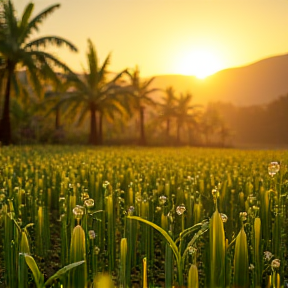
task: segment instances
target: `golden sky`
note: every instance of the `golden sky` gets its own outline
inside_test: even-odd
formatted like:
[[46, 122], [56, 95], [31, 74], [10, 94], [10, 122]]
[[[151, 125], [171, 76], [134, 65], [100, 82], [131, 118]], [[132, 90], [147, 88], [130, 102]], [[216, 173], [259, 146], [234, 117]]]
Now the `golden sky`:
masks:
[[[110, 51], [112, 54], [110, 70], [118, 72], [128, 67], [140, 66], [141, 76], [148, 76], [166, 74], [186, 74], [202, 76], [227, 68], [246, 65], [271, 56], [288, 53], [288, 0], [282, 0], [58, 0], [34, 0], [36, 14], [52, 4], [60, 3], [61, 7], [48, 17], [41, 26], [39, 35], [55, 35], [63, 37], [74, 43], [79, 48], [79, 53], [75, 54], [68, 51], [64, 48], [52, 51], [57, 55], [73, 69], [80, 73], [86, 65], [87, 38], [91, 38], [96, 47], [101, 64]], [[24, 7], [30, 1], [24, 0], [12, 0], [19, 15], [21, 15]]]

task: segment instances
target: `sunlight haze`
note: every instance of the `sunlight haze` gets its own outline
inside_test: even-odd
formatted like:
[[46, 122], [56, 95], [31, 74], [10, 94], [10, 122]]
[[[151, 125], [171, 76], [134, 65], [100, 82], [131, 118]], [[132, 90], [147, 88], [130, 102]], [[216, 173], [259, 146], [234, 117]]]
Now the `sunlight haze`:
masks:
[[[108, 53], [112, 52], [111, 64], [110, 69], [115, 72], [138, 65], [142, 76], [148, 76], [166, 74], [175, 74], [194, 75], [201, 78], [226, 68], [246, 65], [264, 58], [287, 53], [288, 49], [288, 1], [280, 0], [244, 0], [212, 0], [104, 0], [35, 0], [35, 9], [34, 13], [38, 13], [45, 8], [58, 2], [62, 6], [42, 23], [39, 35], [56, 35], [66, 38], [75, 44], [79, 50], [78, 54], [71, 53], [64, 48], [52, 51], [76, 71], [81, 72], [86, 65], [85, 55], [87, 47], [87, 37], [95, 43], [100, 62], [104, 61]], [[30, 1], [24, 0], [14, 0], [16, 10], [20, 16], [24, 7]]]
[[219, 56], [215, 53], [213, 53], [204, 49], [199, 48], [198, 50], [188, 50], [182, 54], [178, 60], [176, 56], [175, 57], [176, 62], [174, 67], [177, 67], [177, 74], [188, 75], [193, 75], [200, 79], [203, 79], [208, 76], [222, 69], [224, 65], [223, 64]]

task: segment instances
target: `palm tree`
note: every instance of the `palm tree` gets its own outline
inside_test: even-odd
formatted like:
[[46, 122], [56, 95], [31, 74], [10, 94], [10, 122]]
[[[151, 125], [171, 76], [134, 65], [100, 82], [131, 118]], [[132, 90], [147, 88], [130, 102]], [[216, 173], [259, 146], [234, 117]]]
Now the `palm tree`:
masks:
[[160, 90], [157, 88], [148, 89], [155, 77], [153, 77], [147, 80], [143, 81], [140, 80], [140, 72], [137, 66], [131, 74], [129, 71], [127, 73], [129, 77], [131, 82], [130, 86], [126, 87], [126, 90], [131, 97], [132, 104], [139, 114], [139, 126], [140, 134], [139, 145], [146, 145], [146, 141], [145, 128], [144, 124], [145, 122], [145, 116], [144, 112], [145, 112], [146, 105], [150, 105], [155, 106], [156, 102], [149, 97], [150, 93]]
[[[110, 63], [110, 53], [100, 67], [97, 57], [96, 50], [90, 39], [88, 39], [88, 51], [87, 56], [89, 71], [84, 71], [84, 77], [80, 77], [74, 74], [70, 78], [74, 83], [75, 91], [70, 95], [61, 101], [61, 103], [68, 102], [71, 106], [70, 111], [76, 115], [75, 111], [80, 109], [80, 115], [77, 123], [81, 124], [84, 120], [89, 112], [90, 114], [90, 130], [89, 143], [93, 145], [101, 144], [102, 138], [102, 118], [109, 115], [113, 119], [112, 111], [116, 111], [120, 113], [124, 112], [124, 109], [117, 94], [116, 93], [119, 87], [116, 85], [116, 81], [120, 78], [124, 71], [116, 75], [112, 80], [108, 80], [108, 72], [107, 68]], [[99, 125], [97, 122], [97, 115], [99, 118]], [[99, 137], [99, 131], [100, 133], [100, 140]]]
[[161, 114], [159, 118], [160, 121], [165, 121], [166, 123], [166, 136], [168, 140], [170, 136], [170, 134], [171, 122], [172, 118], [176, 116], [176, 100], [175, 91], [173, 87], [171, 86], [166, 88], [164, 97], [161, 97], [162, 102], [163, 103], [159, 104], [161, 110]]
[[177, 99], [176, 113], [177, 125], [177, 143], [180, 144], [180, 135], [181, 129], [185, 124], [189, 130], [197, 125], [197, 121], [198, 113], [194, 110], [200, 105], [191, 105], [192, 97], [192, 93], [191, 95], [188, 91], [186, 94], [181, 93], [179, 99]]
[[20, 20], [17, 20], [14, 8], [10, 0], [6, 0], [3, 5], [3, 13], [1, 21], [0, 38], [0, 54], [4, 58], [5, 64], [5, 72], [6, 82], [4, 102], [2, 117], [0, 124], [0, 140], [6, 145], [11, 143], [10, 105], [10, 96], [11, 84], [15, 75], [15, 70], [19, 65], [26, 68], [37, 93], [39, 94], [41, 90], [41, 85], [39, 76], [46, 78], [55, 78], [56, 76], [53, 70], [54, 67], [58, 67], [67, 71], [71, 71], [68, 67], [58, 59], [49, 53], [39, 49], [48, 45], [55, 45], [58, 47], [65, 45], [73, 51], [77, 51], [76, 47], [71, 43], [65, 39], [54, 36], [41, 37], [31, 41], [30, 37], [33, 32], [38, 31], [39, 26], [46, 17], [61, 6], [58, 4], [50, 6], [32, 19], [31, 17], [34, 7], [34, 3], [29, 3], [26, 7]]

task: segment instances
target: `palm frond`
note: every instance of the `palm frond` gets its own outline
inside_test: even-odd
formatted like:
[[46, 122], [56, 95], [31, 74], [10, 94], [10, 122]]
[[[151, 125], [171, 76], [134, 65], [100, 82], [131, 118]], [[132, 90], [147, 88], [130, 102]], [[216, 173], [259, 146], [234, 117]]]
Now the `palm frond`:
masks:
[[85, 94], [89, 94], [91, 90], [89, 88], [86, 81], [84, 81], [79, 77], [76, 74], [72, 75], [72, 74], [67, 76], [67, 80], [70, 84], [70, 87], [74, 88], [75, 90], [84, 95]]
[[151, 94], [151, 93], [160, 91], [160, 89], [158, 88], [153, 88], [149, 90], [144, 90], [144, 93], [142, 94], [146, 95]]
[[99, 79], [98, 81], [102, 83], [103, 83], [107, 80], [105, 79], [108, 71], [107, 70], [108, 65], [110, 65], [111, 54], [108, 54], [108, 55], [102, 65], [100, 69], [99, 70], [98, 75], [99, 73]]
[[22, 57], [22, 63], [28, 68], [27, 71], [29, 71], [29, 76], [32, 82], [36, 92], [39, 96], [41, 93], [41, 88], [42, 88], [38, 75], [38, 69], [35, 62], [33, 61], [32, 57], [29, 57], [29, 55], [23, 53]]
[[87, 112], [89, 112], [89, 108], [88, 105], [85, 105], [80, 112], [79, 119], [78, 117], [77, 125], [81, 125], [84, 121], [87, 115]]
[[44, 77], [45, 79], [49, 79], [51, 80], [56, 84], [54, 85], [58, 85], [60, 84], [59, 77], [58, 79], [57, 75], [54, 70], [50, 67], [49, 62], [48, 64], [45, 58], [44, 58], [42, 62], [42, 66], [40, 70], [40, 73], [45, 76]]
[[6, 27], [8, 33], [12, 35], [16, 35], [17, 33], [17, 20], [15, 16], [15, 10], [13, 5], [11, 1], [9, 0], [8, 2], [4, 3], [4, 15]]
[[115, 97], [120, 104], [124, 107], [126, 115], [123, 115], [128, 118], [133, 116], [133, 111], [132, 106], [130, 102], [130, 97], [127, 97], [127, 95], [118, 94], [117, 93]]
[[89, 100], [90, 99], [85, 98], [85, 95], [82, 94], [76, 91], [77, 92], [68, 92], [64, 93], [59, 102], [61, 105], [65, 103], [76, 103], [78, 106], [80, 102], [85, 102]]
[[123, 76], [124, 74], [128, 76], [131, 81], [133, 78], [133, 71], [132, 73], [129, 69], [125, 69], [123, 72]]
[[58, 59], [49, 53], [41, 51], [32, 51], [28, 52], [25, 53], [28, 53], [26, 54], [31, 56], [31, 58], [34, 57], [42, 63], [44, 58], [46, 62], [47, 60], [52, 62], [52, 65], [57, 67], [60, 68], [66, 72], [73, 74], [73, 72], [68, 66]]
[[30, 36], [33, 31], [38, 31], [38, 28], [39, 26], [47, 16], [54, 12], [56, 9], [60, 7], [60, 4], [55, 4], [51, 6], [42, 11], [42, 12], [33, 18], [29, 23], [27, 27], [25, 35], [23, 35], [23, 40]]
[[45, 47], [44, 48], [50, 45], [54, 45], [58, 47], [63, 47], [61, 46], [66, 45], [71, 51], [75, 52], [79, 51], [77, 49], [72, 43], [65, 39], [60, 37], [54, 36], [49, 36], [45, 37], [42, 37], [38, 39], [32, 41], [26, 44], [23, 49], [26, 50], [32, 50], [37, 49], [41, 47]]
[[77, 111], [85, 106], [87, 106], [85, 102], [82, 101], [81, 97], [79, 97], [79, 95], [74, 94], [73, 96], [69, 95], [64, 96], [61, 100], [60, 98], [59, 105], [62, 107], [66, 107], [65, 115], [66, 114], [71, 116], [71, 120], [76, 118], [77, 114], [78, 115]]
[[139, 90], [141, 88], [139, 87], [140, 81], [140, 72], [138, 66], [136, 65], [135, 69], [131, 71], [128, 70], [124, 73], [130, 78], [131, 84], [134, 88]]
[[119, 99], [111, 99], [108, 104], [107, 110], [114, 110], [120, 114], [125, 116], [126, 114], [127, 116], [127, 111], [125, 107], [122, 103], [117, 100]]
[[88, 82], [91, 87], [91, 88], [95, 88], [99, 80], [98, 71], [98, 62], [96, 50], [91, 40], [89, 38], [88, 40], [88, 50], [87, 57], [89, 68], [89, 74], [87, 74], [87, 78], [86, 76]]
[[117, 84], [116, 83], [124, 74], [125, 76], [125, 74], [127, 70], [128, 69], [125, 69], [123, 70], [119, 73], [114, 76], [114, 78], [109, 82], [111, 83], [115, 83], [115, 85], [117, 85], [117, 87], [122, 88], [123, 86]]
[[75, 83], [82, 82], [78, 75], [72, 71], [71, 73], [66, 74], [66, 78], [67, 82], [75, 84]]
[[[142, 89], [147, 89], [148, 85], [149, 87], [153, 81], [154, 81], [155, 77], [153, 77], [148, 80], [143, 82], [142, 87]], [[159, 90], [158, 88], [157, 90]]]
[[29, 22], [29, 20], [34, 9], [34, 5], [33, 3], [29, 3], [26, 7], [23, 13], [23, 14], [19, 27], [19, 38], [18, 43], [23, 43], [26, 32]]
[[115, 118], [114, 115], [114, 111], [112, 110], [105, 110], [103, 114], [106, 120], [110, 123], [111, 123], [113, 122]]

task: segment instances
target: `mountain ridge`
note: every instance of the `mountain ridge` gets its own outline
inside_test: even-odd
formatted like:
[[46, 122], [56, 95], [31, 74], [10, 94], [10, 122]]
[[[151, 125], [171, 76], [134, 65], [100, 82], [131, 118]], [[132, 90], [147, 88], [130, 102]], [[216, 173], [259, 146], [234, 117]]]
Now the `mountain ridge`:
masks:
[[173, 86], [177, 93], [184, 93], [188, 91], [193, 94], [195, 103], [204, 105], [210, 102], [229, 102], [235, 105], [241, 106], [262, 105], [270, 102], [288, 93], [288, 54], [284, 54], [265, 58], [247, 65], [223, 69], [203, 79], [199, 79], [194, 76], [190, 76], [177, 74], [163, 75], [156, 75], [154, 80], [151, 84], [151, 88], [156, 88], [165, 89], [170, 86]]

